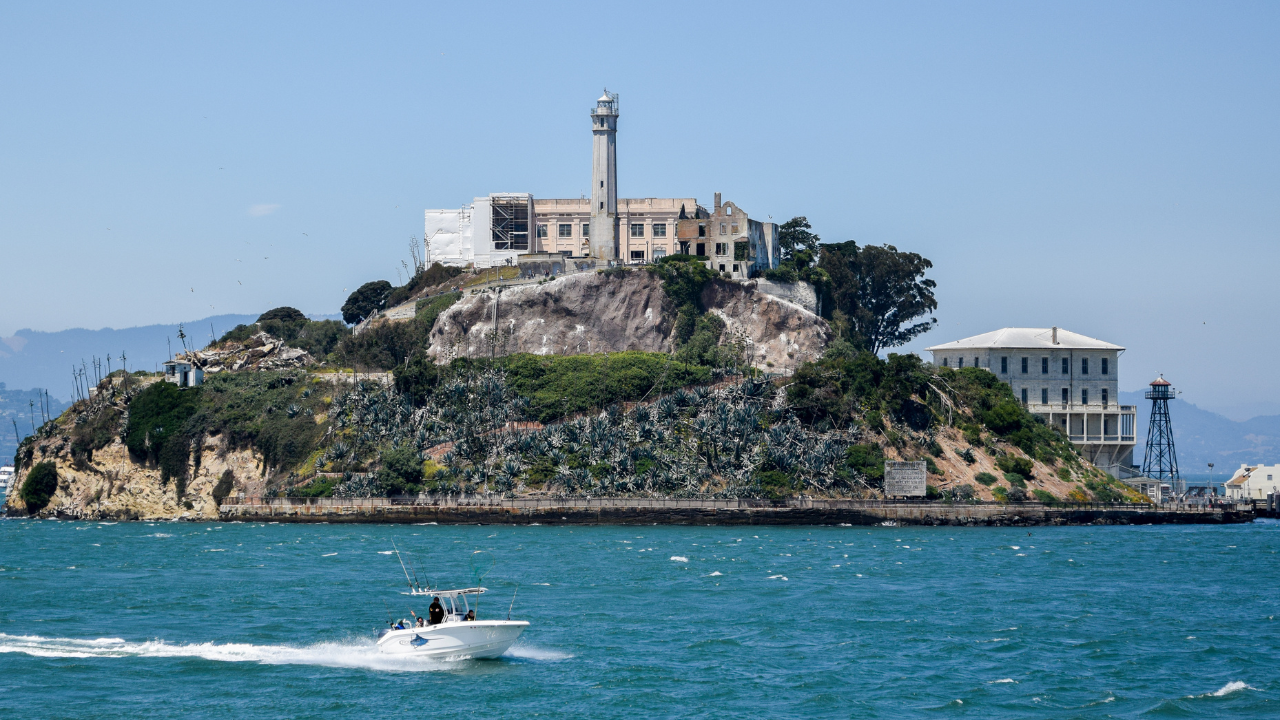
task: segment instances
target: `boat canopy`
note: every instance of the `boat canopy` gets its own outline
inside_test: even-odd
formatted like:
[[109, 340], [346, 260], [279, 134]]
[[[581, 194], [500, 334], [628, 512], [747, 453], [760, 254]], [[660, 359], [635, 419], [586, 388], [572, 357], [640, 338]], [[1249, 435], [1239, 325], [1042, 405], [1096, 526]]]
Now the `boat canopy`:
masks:
[[465, 595], [473, 594], [478, 595], [487, 592], [487, 589], [482, 587], [471, 587], [473, 588], [442, 590], [436, 589], [414, 589], [410, 592], [402, 592], [402, 594], [417, 596], [429, 596], [453, 598]]

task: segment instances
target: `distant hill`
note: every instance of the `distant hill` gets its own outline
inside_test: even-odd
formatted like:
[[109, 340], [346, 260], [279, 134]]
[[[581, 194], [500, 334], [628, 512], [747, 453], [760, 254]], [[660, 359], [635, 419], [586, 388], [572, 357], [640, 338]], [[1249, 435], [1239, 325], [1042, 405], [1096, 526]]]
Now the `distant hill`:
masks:
[[[7, 388], [6, 383], [0, 382], [0, 465], [11, 464], [16, 450], [19, 437], [25, 437], [32, 433], [33, 425], [38, 427], [42, 423], [39, 405], [41, 401], [39, 390], [17, 390]], [[55, 418], [61, 414], [69, 404], [51, 396], [46, 407]], [[34, 409], [29, 403], [35, 403]]]
[[[1262, 416], [1239, 422], [1181, 400], [1174, 400], [1169, 404], [1180, 471], [1185, 475], [1202, 476], [1207, 473], [1207, 462], [1215, 463], [1214, 478], [1221, 481], [1243, 463], [1280, 463], [1280, 415]], [[1134, 456], [1134, 464], [1141, 464], [1144, 452], [1150, 413], [1150, 401], [1144, 399], [1141, 391], [1120, 393], [1120, 403], [1138, 406], [1137, 429], [1138, 444]]]
[[[0, 338], [0, 381], [11, 387], [26, 388], [46, 388], [52, 395], [69, 401], [72, 393], [71, 366], [90, 362], [93, 357], [104, 359], [104, 375], [106, 371], [105, 356], [111, 355], [112, 369], [119, 369], [119, 357], [122, 351], [127, 355], [129, 370], [154, 370], [170, 357], [170, 350], [181, 351], [181, 345], [176, 337], [179, 325], [175, 323], [118, 329], [106, 328], [97, 330], [73, 329], [56, 332], [44, 332], [27, 329], [20, 330], [11, 337]], [[188, 342], [203, 348], [209, 341], [211, 333], [220, 336], [238, 324], [254, 322], [258, 315], [218, 315], [184, 323]], [[335, 315], [317, 316], [312, 319], [340, 319]]]

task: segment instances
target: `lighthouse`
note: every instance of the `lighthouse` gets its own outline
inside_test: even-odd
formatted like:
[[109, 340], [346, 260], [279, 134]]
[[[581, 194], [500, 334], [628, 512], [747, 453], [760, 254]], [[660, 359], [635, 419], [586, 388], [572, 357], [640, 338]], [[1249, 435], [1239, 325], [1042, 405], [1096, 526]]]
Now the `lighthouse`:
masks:
[[619, 221], [617, 204], [616, 135], [618, 115], [618, 93], [609, 93], [606, 89], [591, 112], [593, 143], [592, 201], [589, 228], [589, 244], [591, 256], [599, 260], [612, 261], [618, 258]]

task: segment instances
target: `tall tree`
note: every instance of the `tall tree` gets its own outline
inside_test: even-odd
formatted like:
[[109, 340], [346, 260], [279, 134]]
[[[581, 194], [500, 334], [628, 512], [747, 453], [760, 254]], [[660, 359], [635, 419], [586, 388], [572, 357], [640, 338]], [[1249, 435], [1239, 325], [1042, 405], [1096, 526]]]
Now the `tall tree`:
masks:
[[933, 327], [937, 318], [917, 323], [912, 322], [936, 310], [937, 306], [933, 291], [937, 284], [923, 275], [933, 264], [919, 254], [899, 251], [892, 245], [859, 247], [855, 241], [822, 245], [819, 266], [831, 277], [827, 292], [831, 298], [830, 312], [839, 314], [834, 323], [849, 342], [872, 353], [902, 345]]
[[779, 227], [778, 245], [781, 251], [781, 257], [784, 262], [792, 259], [799, 251], [808, 251], [810, 259], [817, 254], [820, 239], [818, 235], [812, 232], [812, 227], [805, 216], [796, 216]]
[[392, 290], [391, 284], [384, 280], [365, 283], [352, 293], [341, 309], [343, 320], [350, 324], [356, 324], [371, 316], [375, 312], [385, 308], [387, 300]]

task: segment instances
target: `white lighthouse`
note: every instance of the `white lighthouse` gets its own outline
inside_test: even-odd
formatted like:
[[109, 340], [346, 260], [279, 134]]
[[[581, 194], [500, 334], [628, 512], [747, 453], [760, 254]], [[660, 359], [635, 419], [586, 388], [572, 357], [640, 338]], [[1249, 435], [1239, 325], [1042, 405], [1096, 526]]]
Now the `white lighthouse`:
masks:
[[606, 90], [591, 113], [593, 136], [593, 168], [589, 244], [591, 256], [602, 260], [616, 260], [618, 256], [619, 222], [617, 202], [616, 135], [618, 113], [618, 94]]

